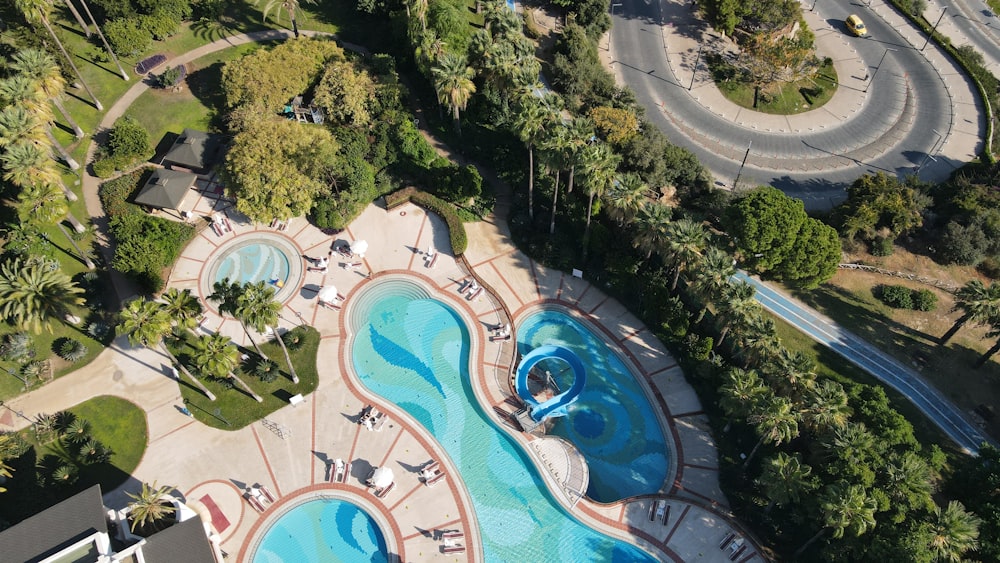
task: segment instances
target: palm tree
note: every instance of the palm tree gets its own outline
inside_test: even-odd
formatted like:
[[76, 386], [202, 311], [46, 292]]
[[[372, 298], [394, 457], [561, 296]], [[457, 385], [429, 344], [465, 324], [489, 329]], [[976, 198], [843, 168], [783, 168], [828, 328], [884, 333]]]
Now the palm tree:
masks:
[[558, 113], [551, 110], [557, 106], [558, 96], [550, 93], [545, 96], [553, 101], [547, 104], [534, 95], [529, 94], [521, 97], [515, 119], [514, 127], [522, 141], [528, 150], [529, 171], [528, 198], [529, 218], [533, 219], [534, 161], [534, 149], [544, 137], [547, 130], [558, 117]]
[[128, 335], [128, 340], [133, 346], [138, 345], [149, 347], [158, 346], [170, 358], [172, 365], [177, 366], [180, 370], [210, 401], [215, 401], [215, 396], [195, 377], [186, 368], [170, 351], [164, 342], [164, 337], [172, 333], [172, 329], [170, 316], [162, 304], [144, 299], [137, 299], [128, 303], [120, 314], [120, 330]]
[[63, 0], [69, 10], [83, 30], [86, 37], [90, 39], [91, 33], [89, 28], [73, 4], [71, 0]]
[[284, 354], [294, 384], [298, 384], [299, 380], [285, 343], [278, 332], [278, 325], [282, 304], [274, 299], [275, 289], [262, 281], [256, 283], [244, 285], [242, 291], [237, 300], [237, 317], [261, 333], [270, 327]]
[[141, 490], [138, 494], [126, 493], [134, 501], [129, 504], [131, 524], [130, 528], [134, 532], [137, 526], [147, 529], [155, 527], [161, 520], [174, 514], [175, 508], [168, 498], [175, 489], [169, 486], [158, 487], [155, 481], [152, 486], [143, 481]]
[[[293, 30], [295, 38], [299, 38], [299, 31], [297, 25], [296, 13], [300, 6], [299, 0], [267, 0], [262, 12], [263, 16], [263, 21], [267, 21], [271, 12], [277, 8], [282, 8], [287, 11]], [[309, 4], [315, 4], [315, 0], [303, 0]], [[254, 4], [255, 6], [260, 4], [260, 0], [256, 0]]]
[[811, 430], [818, 434], [830, 429], [842, 428], [847, 425], [852, 411], [848, 403], [848, 396], [842, 385], [838, 381], [826, 380], [819, 384], [807, 389], [807, 404], [803, 415], [804, 421]]
[[32, 48], [19, 50], [13, 57], [11, 67], [17, 73], [37, 81], [40, 89], [59, 111], [63, 117], [73, 130], [75, 137], [80, 138], [84, 137], [84, 132], [72, 117], [66, 109], [61, 100], [66, 84], [61, 72], [54, 59], [46, 51]]
[[431, 69], [432, 76], [439, 103], [451, 110], [457, 133], [461, 136], [460, 117], [460, 111], [463, 111], [472, 95], [477, 90], [473, 81], [476, 72], [467, 63], [465, 56], [451, 53], [445, 53], [439, 58]]
[[227, 278], [213, 284], [213, 293], [207, 298], [218, 303], [219, 312], [222, 314], [228, 314], [234, 317], [240, 324], [249, 340], [259, 356], [263, 359], [268, 359], [268, 357], [262, 350], [250, 332], [245, 319], [238, 314], [240, 306], [240, 297], [245, 290], [245, 286], [232, 282]]
[[960, 328], [970, 321], [984, 323], [1000, 313], [1000, 285], [992, 281], [988, 287], [979, 280], [972, 280], [964, 285], [956, 294], [957, 300], [951, 312], [964, 311], [955, 324], [939, 339], [942, 346], [949, 341]]
[[717, 315], [722, 319], [723, 323], [716, 346], [720, 346], [732, 328], [739, 324], [745, 324], [752, 315], [760, 315], [760, 306], [754, 297], [756, 290], [754, 286], [743, 280], [728, 284], [722, 299], [718, 303]]
[[734, 260], [731, 255], [719, 248], [712, 246], [707, 248], [698, 264], [693, 276], [692, 288], [705, 302], [716, 303], [724, 300], [732, 285], [731, 279], [735, 272]]
[[199, 300], [193, 295], [189, 289], [180, 290], [172, 286], [161, 297], [163, 304], [163, 309], [176, 325], [184, 328], [194, 336], [198, 336], [194, 329], [198, 323], [198, 318], [203, 314], [204, 310]]
[[743, 332], [740, 336], [738, 351], [748, 364], [763, 365], [778, 352], [781, 347], [775, 335], [775, 324], [771, 318], [761, 315], [748, 318]]
[[560, 177], [561, 171], [567, 163], [569, 138], [567, 122], [559, 120], [540, 144], [543, 149], [543, 161], [550, 172], [554, 173], [553, 195], [550, 224], [550, 235], [554, 233], [559, 191]]
[[861, 485], [850, 485], [842, 481], [828, 486], [821, 496], [820, 504], [823, 515], [824, 526], [792, 555], [795, 560], [827, 530], [831, 530], [834, 538], [842, 538], [848, 531], [856, 536], [860, 536], [876, 525], [874, 515], [877, 508], [876, 500], [869, 495]]
[[935, 480], [929, 465], [921, 456], [912, 451], [908, 451], [902, 454], [891, 453], [884, 467], [885, 472], [881, 477], [880, 489], [888, 496], [891, 506], [896, 509], [897, 513], [893, 518], [893, 523], [901, 523], [906, 520], [907, 512], [921, 509], [930, 511], [936, 508], [931, 495], [935, 492]]
[[671, 289], [676, 290], [681, 272], [699, 258], [708, 241], [708, 233], [701, 223], [685, 218], [671, 223], [668, 227], [666, 240], [664, 245], [660, 247], [660, 253], [667, 263], [671, 265], [674, 271]]
[[[0, 95], [9, 103], [21, 105], [24, 109], [34, 114], [37, 119], [38, 125], [47, 140], [47, 146], [55, 149], [70, 168], [76, 170], [80, 166], [56, 140], [51, 131], [50, 123], [54, 117], [48, 105], [46, 95], [39, 82], [22, 75], [16, 75], [0, 81]], [[37, 144], [42, 145], [39, 141]]]
[[632, 221], [634, 217], [638, 214], [649, 199], [650, 191], [648, 186], [637, 173], [627, 173], [618, 177], [611, 185], [605, 193], [604, 198], [608, 206], [608, 214], [617, 221], [619, 226]]
[[982, 520], [974, 514], [966, 511], [964, 505], [958, 501], [950, 501], [947, 507], [943, 510], [937, 506], [933, 507], [935, 519], [931, 524], [933, 537], [930, 547], [936, 556], [938, 561], [958, 562], [963, 560], [962, 556], [965, 552], [978, 549], [979, 530]]
[[95, 107], [98, 111], [102, 111], [103, 107], [99, 100], [94, 94], [84, 80], [81, 74], [70, 56], [58, 38], [50, 24], [48, 19], [52, 9], [51, 0], [14, 0], [15, 6], [23, 15], [30, 25], [40, 23], [44, 26], [51, 36], [62, 54], [78, 78], [81, 84], [93, 101]]
[[239, 364], [239, 351], [229, 338], [220, 334], [202, 335], [195, 341], [193, 360], [203, 372], [216, 377], [226, 377], [238, 384], [245, 392], [258, 402], [263, 402], [262, 398], [257, 394], [241, 379], [235, 375], [234, 371]]
[[998, 338], [997, 342], [978, 359], [974, 366], [977, 369], [981, 367], [994, 355], [1000, 350], [1000, 313], [988, 319], [991, 328], [987, 335], [988, 338]]
[[41, 130], [41, 123], [33, 112], [29, 111], [25, 106], [11, 105], [0, 110], [0, 147], [5, 147], [20, 141], [38, 144], [42, 143], [45, 137]]
[[82, 5], [94, 27], [106, 50], [119, 70], [124, 81], [128, 81], [129, 77], [107, 40], [93, 15], [89, 9], [89, 6], [85, 0], [80, 0]]
[[756, 409], [756, 405], [765, 398], [768, 393], [768, 389], [761, 380], [756, 371], [737, 368], [731, 368], [726, 375], [726, 382], [719, 388], [720, 398], [719, 404], [730, 418], [743, 419]]
[[569, 121], [565, 130], [566, 138], [565, 137], [566, 157], [569, 167], [569, 172], [567, 192], [568, 194], [573, 192], [576, 166], [584, 162], [581, 158], [585, 148], [592, 142], [596, 140], [593, 122], [587, 118], [576, 117]]
[[792, 403], [787, 397], [773, 396], [761, 404], [757, 412], [748, 417], [748, 421], [755, 425], [757, 433], [760, 435], [760, 439], [747, 457], [743, 465], [744, 471], [748, 466], [758, 450], [765, 442], [777, 445], [788, 442], [797, 437], [799, 432], [798, 421], [798, 415], [795, 411]]
[[616, 183], [615, 177], [617, 168], [621, 161], [621, 157], [612, 151], [609, 146], [603, 143], [593, 143], [583, 148], [580, 158], [582, 165], [582, 170], [587, 180], [588, 201], [584, 237], [584, 256], [586, 256], [587, 246], [593, 212], [593, 202], [595, 197], [602, 197]]
[[51, 333], [53, 320], [64, 320], [70, 313], [71, 307], [84, 304], [83, 291], [70, 278], [59, 270], [57, 263], [39, 260], [29, 260], [23, 263], [19, 257], [5, 262], [0, 267], [0, 313], [5, 319], [12, 320], [19, 328], [29, 328], [36, 334], [40, 333], [43, 327]]
[[770, 500], [764, 512], [769, 513], [775, 505], [786, 506], [798, 503], [802, 495], [815, 489], [818, 485], [816, 478], [811, 475], [812, 468], [801, 461], [799, 454], [793, 456], [780, 451], [776, 456], [768, 459], [764, 462], [762, 475], [757, 480], [757, 484], [763, 489], [765, 496]]
[[647, 260], [651, 257], [654, 251], [658, 252], [667, 243], [672, 221], [672, 208], [656, 201], [650, 201], [645, 203], [638, 215], [637, 220], [636, 233], [633, 240], [633, 245], [641, 251], [646, 253]]

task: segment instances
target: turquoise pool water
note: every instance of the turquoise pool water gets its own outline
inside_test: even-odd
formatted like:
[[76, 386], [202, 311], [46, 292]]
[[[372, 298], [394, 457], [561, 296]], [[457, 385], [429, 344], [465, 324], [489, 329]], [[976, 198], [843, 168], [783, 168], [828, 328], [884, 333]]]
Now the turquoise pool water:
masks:
[[388, 550], [382, 532], [374, 520], [361, 508], [347, 501], [335, 499], [323, 499], [309, 501], [292, 508], [270, 526], [253, 556], [252, 563], [386, 563]]
[[218, 282], [227, 278], [231, 281], [241, 284], [263, 281], [270, 282], [274, 280], [280, 280], [283, 284], [287, 282], [289, 277], [289, 258], [283, 251], [276, 246], [265, 242], [258, 242], [235, 247], [219, 258], [214, 281]]
[[[523, 355], [542, 345], [555, 345], [570, 349], [582, 360], [587, 370], [586, 385], [576, 402], [568, 407], [568, 416], [554, 419], [551, 434], [561, 436], [577, 446], [587, 461], [590, 471], [590, 483], [587, 496], [599, 502], [611, 502], [638, 495], [656, 493], [665, 481], [669, 463], [665, 438], [652, 406], [633, 375], [622, 360], [585, 326], [566, 314], [555, 310], [543, 310], [525, 317], [516, 331], [519, 350]], [[559, 387], [564, 390], [571, 384], [572, 374], [557, 363], [551, 371]]]
[[486, 560], [507, 562], [606, 561], [656, 561], [652, 557], [633, 545], [607, 537], [581, 524], [554, 501], [533, 465], [514, 442], [496, 427], [491, 417], [482, 413], [469, 382], [470, 337], [465, 324], [450, 306], [429, 297], [422, 287], [404, 280], [392, 279], [377, 283], [353, 298], [348, 323], [356, 335], [351, 353], [357, 375], [366, 387], [407, 411], [433, 434], [457, 467], [472, 499], [479, 523]]

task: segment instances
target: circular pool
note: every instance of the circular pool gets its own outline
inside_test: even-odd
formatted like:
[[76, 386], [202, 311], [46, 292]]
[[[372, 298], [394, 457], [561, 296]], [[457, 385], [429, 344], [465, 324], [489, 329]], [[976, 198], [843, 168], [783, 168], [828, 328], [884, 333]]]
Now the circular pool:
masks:
[[299, 563], [355, 562], [384, 563], [388, 561], [389, 550], [382, 530], [370, 514], [354, 503], [338, 498], [317, 498], [297, 505], [282, 514], [269, 525], [257, 544], [250, 559], [254, 563], [273, 563], [293, 561]]
[[204, 296], [214, 292], [213, 285], [226, 279], [239, 284], [263, 282], [273, 285], [276, 290], [276, 299], [283, 301], [293, 295], [301, 280], [303, 273], [302, 261], [298, 259], [299, 252], [292, 242], [283, 236], [270, 233], [252, 233], [238, 237], [219, 247], [208, 259], [207, 275], [202, 276], [200, 282]]

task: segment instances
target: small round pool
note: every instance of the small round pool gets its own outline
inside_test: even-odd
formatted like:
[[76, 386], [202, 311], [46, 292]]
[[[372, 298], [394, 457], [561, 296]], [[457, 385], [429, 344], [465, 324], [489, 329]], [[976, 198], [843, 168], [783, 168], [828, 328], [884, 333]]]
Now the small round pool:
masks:
[[252, 556], [252, 563], [284, 563], [293, 561], [297, 563], [319, 563], [348, 562], [383, 563], [388, 561], [388, 548], [382, 531], [372, 517], [360, 507], [345, 500], [326, 498], [308, 501], [293, 508], [279, 517], [266, 531]]
[[296, 293], [304, 272], [303, 261], [298, 259], [300, 252], [291, 240], [278, 234], [256, 232], [237, 237], [221, 245], [206, 261], [207, 266], [200, 277], [199, 282], [203, 295], [209, 295], [214, 292], [213, 285], [226, 279], [238, 284], [255, 283], [262, 281], [271, 284], [276, 290], [276, 299], [282, 302]]

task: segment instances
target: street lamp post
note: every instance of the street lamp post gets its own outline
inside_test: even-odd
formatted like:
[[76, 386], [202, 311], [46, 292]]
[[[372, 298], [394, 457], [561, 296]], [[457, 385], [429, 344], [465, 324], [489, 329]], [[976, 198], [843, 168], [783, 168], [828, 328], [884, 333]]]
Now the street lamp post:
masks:
[[943, 141], [943, 135], [936, 130], [932, 129], [932, 132], [938, 135], [936, 139], [930, 150], [926, 153], [924, 157], [919, 164], [916, 171], [918, 176], [922, 167], [928, 159], [935, 160], [931, 153], [935, 153], [939, 142]]
[[691, 91], [695, 80], [698, 66], [700, 62], [700, 56], [702, 51], [703, 43], [700, 43], [696, 58], [696, 61], [693, 68], [691, 82], [690, 82], [688, 90]]
[[23, 385], [25, 390], [28, 389], [28, 383], [27, 379], [19, 375], [14, 369], [9, 367], [5, 368], [8, 373], [21, 381]]
[[5, 408], [19, 417], [30, 423], [34, 423], [31, 419], [24, 415], [22, 411], [17, 411], [6, 405], [4, 401], [0, 399], [0, 407]]
[[810, 9], [811, 12], [814, 11], [815, 7], [817, 3], [817, 0], [814, 0], [812, 5]]
[[741, 176], [744, 167], [749, 155], [751, 149], [752, 143], [752, 139], [748, 142], [748, 146], [733, 186], [734, 192], [738, 186], [738, 182]]
[[920, 50], [922, 53], [928, 44], [930, 39], [936, 31], [936, 29], [943, 18], [948, 8], [946, 5], [942, 10], [942, 11], [937, 21], [934, 25], [930, 34], [925, 41], [925, 43]]
[[868, 89], [873, 82], [888, 52], [893, 51], [894, 53], [897, 49], [886, 48], [880, 60], [870, 78], [868, 83], [863, 91], [865, 93], [867, 93]]

